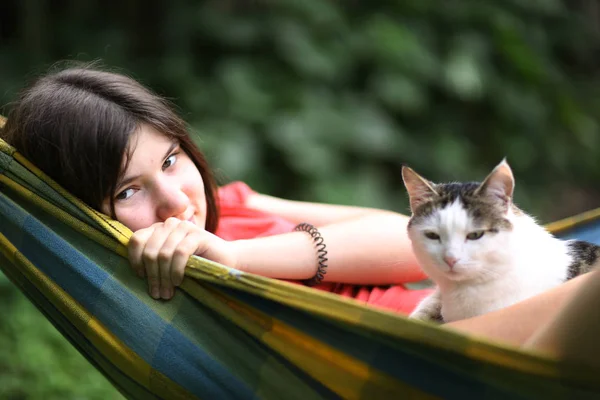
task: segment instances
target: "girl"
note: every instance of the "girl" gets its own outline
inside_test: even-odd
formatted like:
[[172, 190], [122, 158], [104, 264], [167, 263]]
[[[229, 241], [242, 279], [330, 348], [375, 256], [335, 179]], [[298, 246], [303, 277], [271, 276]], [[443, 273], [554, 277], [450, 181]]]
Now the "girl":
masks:
[[[129, 255], [133, 269], [148, 280], [150, 294], [155, 298], [169, 299], [182, 280], [186, 261], [193, 254], [248, 272], [274, 278], [303, 281], [319, 288], [357, 297], [371, 304], [391, 307], [407, 313], [424, 293], [408, 291], [398, 284], [423, 279], [424, 275], [416, 265], [406, 233], [407, 217], [392, 212], [364, 208], [288, 201], [256, 193], [240, 182], [218, 189], [206, 159], [191, 139], [183, 120], [176, 115], [165, 101], [134, 80], [118, 74], [83, 67], [66, 69], [44, 76], [23, 92], [9, 115], [3, 134], [5, 140], [62, 186], [94, 208], [118, 220], [135, 232], [129, 244]], [[293, 231], [303, 221], [311, 225], [300, 225], [305, 231]]]

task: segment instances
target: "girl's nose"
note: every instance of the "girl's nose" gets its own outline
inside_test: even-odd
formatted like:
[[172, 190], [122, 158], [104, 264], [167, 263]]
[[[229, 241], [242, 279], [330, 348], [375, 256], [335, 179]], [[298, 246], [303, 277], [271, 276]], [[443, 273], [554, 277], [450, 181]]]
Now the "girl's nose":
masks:
[[156, 193], [158, 198], [157, 216], [161, 222], [171, 217], [178, 217], [182, 216], [189, 206], [189, 197], [182, 191], [180, 186], [175, 184], [163, 184]]

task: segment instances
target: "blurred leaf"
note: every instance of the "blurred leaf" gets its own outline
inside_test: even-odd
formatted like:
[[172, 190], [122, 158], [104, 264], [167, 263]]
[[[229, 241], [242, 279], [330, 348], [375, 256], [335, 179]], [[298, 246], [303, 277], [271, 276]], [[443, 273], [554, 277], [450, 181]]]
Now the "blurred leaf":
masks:
[[422, 87], [416, 82], [400, 74], [394, 74], [382, 72], [374, 75], [370, 82], [371, 89], [377, 97], [392, 110], [408, 115], [413, 115], [423, 113], [428, 105], [427, 89]]
[[474, 100], [482, 97], [484, 90], [484, 81], [482, 72], [473, 56], [463, 51], [457, 51], [451, 55], [445, 67], [445, 81], [450, 91], [456, 94], [458, 98], [465, 100]]
[[228, 99], [227, 109], [225, 114], [237, 118], [251, 122], [256, 121], [261, 121], [270, 114], [272, 100], [269, 94], [260, 88], [260, 79], [259, 72], [254, 69], [252, 64], [240, 59], [232, 59], [220, 66], [219, 65], [220, 81]]
[[373, 55], [378, 59], [380, 63], [390, 68], [412, 73], [411, 75], [428, 80], [434, 80], [438, 70], [438, 62], [434, 54], [430, 52], [427, 44], [416, 35], [413, 31], [394, 20], [380, 14], [376, 14], [368, 20], [366, 28], [366, 36], [369, 40], [363, 44], [368, 47]]
[[328, 80], [335, 78], [338, 66], [333, 54], [321, 43], [312, 38], [310, 33], [305, 27], [298, 23], [290, 20], [285, 20], [280, 22], [277, 28], [278, 34], [276, 37], [278, 49], [286, 61], [295, 68], [297, 72], [304, 76], [318, 78]]

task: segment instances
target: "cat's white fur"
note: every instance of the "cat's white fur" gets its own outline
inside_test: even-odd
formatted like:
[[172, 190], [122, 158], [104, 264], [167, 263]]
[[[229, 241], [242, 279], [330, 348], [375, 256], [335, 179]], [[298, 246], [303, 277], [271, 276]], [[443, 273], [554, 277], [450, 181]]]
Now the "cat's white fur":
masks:
[[[472, 317], [505, 307], [540, 293], [565, 281], [567, 276], [567, 268], [571, 261], [565, 242], [554, 237], [541, 227], [529, 216], [525, 214], [516, 215], [510, 210], [506, 217], [514, 225], [511, 232], [501, 231], [493, 235], [484, 235], [481, 239], [473, 241], [465, 240], [467, 234], [480, 228], [473, 225], [465, 209], [457, 201], [455, 203], [433, 214], [423, 223], [408, 230], [417, 259], [425, 272], [437, 285], [438, 294], [432, 295], [441, 297], [442, 315], [445, 322]], [[458, 259], [452, 271], [442, 258], [448, 254]], [[427, 239], [424, 235], [426, 230], [439, 232], [441, 241]], [[427, 319], [418, 308], [410, 316], [414, 318]]]
[[[466, 235], [483, 227], [475, 225], [458, 198], [453, 204], [433, 213], [408, 230], [414, 252], [422, 268], [437, 286], [435, 292], [423, 300], [410, 317], [427, 321], [440, 305], [443, 321], [448, 322], [476, 316], [505, 307], [540, 293], [565, 281], [571, 260], [566, 243], [554, 237], [527, 214], [514, 211], [511, 203], [504, 216], [514, 225], [511, 231], [501, 231], [491, 234], [484, 234], [479, 240], [467, 240]], [[509, 174], [512, 181], [512, 172], [504, 160], [487, 179], [503, 179], [491, 175]], [[512, 185], [498, 181], [494, 188], [494, 181], [487, 190], [507, 191], [508, 198], [512, 196]], [[426, 238], [425, 232], [435, 232], [440, 236], [439, 241]], [[443, 257], [454, 257], [457, 261], [451, 270]], [[412, 188], [408, 181], [409, 193]], [[428, 187], [418, 187], [422, 191]]]

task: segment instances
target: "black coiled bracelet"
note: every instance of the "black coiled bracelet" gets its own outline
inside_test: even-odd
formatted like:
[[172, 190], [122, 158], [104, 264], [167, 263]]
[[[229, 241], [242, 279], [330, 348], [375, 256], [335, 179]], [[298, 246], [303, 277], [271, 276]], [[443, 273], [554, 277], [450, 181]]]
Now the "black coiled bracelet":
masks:
[[327, 253], [325, 244], [323, 238], [317, 228], [311, 224], [307, 223], [299, 223], [294, 229], [294, 231], [301, 231], [306, 232], [311, 235], [317, 249], [318, 267], [316, 274], [311, 278], [303, 281], [304, 284], [308, 286], [314, 286], [321, 283], [327, 270]]

